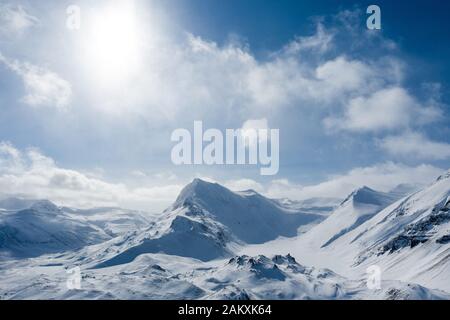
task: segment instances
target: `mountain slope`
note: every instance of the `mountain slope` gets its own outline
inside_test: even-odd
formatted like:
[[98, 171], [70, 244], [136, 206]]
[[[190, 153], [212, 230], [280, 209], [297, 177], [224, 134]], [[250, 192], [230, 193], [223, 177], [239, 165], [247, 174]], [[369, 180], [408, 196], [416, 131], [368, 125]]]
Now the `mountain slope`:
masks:
[[215, 292], [206, 298], [213, 299], [234, 299], [238, 298], [261, 299], [300, 300], [323, 300], [374, 299], [404, 300], [411, 299], [448, 299], [450, 295], [436, 290], [430, 290], [420, 286], [393, 281], [382, 281], [379, 289], [372, 290], [367, 288], [366, 281], [349, 280], [328, 269], [306, 267], [298, 263], [290, 254], [285, 256], [277, 255], [270, 257], [260, 255], [252, 257], [248, 256], [236, 256], [227, 263], [216, 268], [194, 272], [193, 275], [196, 279], [195, 284], [205, 290]]
[[[196, 180], [185, 188], [172, 206], [149, 224], [148, 228], [139, 231], [140, 226], [147, 225], [147, 218], [143, 216], [141, 221], [138, 213], [119, 209], [104, 209], [82, 210], [59, 208], [47, 201], [35, 202], [31, 208], [15, 212], [5, 211], [0, 214], [0, 253], [35, 258], [18, 260], [0, 259], [0, 299], [42, 298], [93, 299], [389, 299], [450, 299], [450, 171], [431, 185], [397, 201], [405, 186], [387, 194], [364, 187], [355, 191], [337, 207], [331, 216], [305, 233], [295, 237], [290, 237], [301, 227], [322, 221], [320, 217], [296, 212], [293, 204], [267, 199], [253, 191], [233, 192], [219, 185]], [[66, 268], [81, 266], [83, 275], [83, 290], [69, 290], [62, 284], [67, 278]], [[381, 269], [381, 290], [368, 290], [366, 285], [367, 269], [372, 265]], [[298, 263], [295, 258], [315, 267], [306, 267]]]
[[[381, 269], [383, 278], [417, 283], [430, 288], [435, 288], [450, 292], [450, 226], [450, 172], [447, 172], [430, 185], [380, 210], [372, 211], [369, 219], [353, 228], [347, 227], [353, 225], [348, 221], [358, 221], [361, 212], [345, 201], [330, 217], [306, 233], [294, 239], [283, 239], [256, 246], [244, 248], [241, 253], [251, 255], [257, 253], [269, 254], [276, 253], [290, 253], [297, 257], [301, 257], [305, 263], [319, 267], [328, 267], [346, 276], [357, 278], [365, 277], [367, 268], [374, 265]], [[364, 199], [372, 205], [381, 203], [366, 195], [362, 197], [352, 195], [352, 201]], [[337, 230], [346, 230], [342, 234]], [[347, 229], [342, 229], [343, 223]]]
[[63, 211], [70, 217], [78, 220], [98, 227], [111, 237], [115, 237], [134, 231], [146, 229], [152, 220], [153, 217], [143, 212], [119, 208], [105, 208], [83, 209], [62, 208]]
[[402, 279], [423, 283], [429, 286], [450, 291], [450, 245], [450, 171], [435, 180], [437, 181], [426, 188], [407, 197], [382, 211], [369, 221], [347, 236], [343, 243], [348, 243], [359, 249], [354, 261], [355, 265], [363, 267], [372, 264], [378, 264], [384, 268], [387, 276], [397, 279]]
[[350, 280], [337, 274], [330, 270], [304, 266], [300, 264], [290, 255], [262, 256], [235, 256], [230, 259], [202, 262], [192, 259], [160, 254], [144, 254], [127, 264], [123, 264], [100, 269], [90, 269], [81, 264], [82, 280], [82, 290], [69, 290], [62, 284], [68, 279], [64, 266], [67, 261], [60, 257], [34, 260], [27, 264], [0, 263], [0, 299], [168, 299], [216, 299], [223, 300], [290, 299], [391, 299], [397, 300], [416, 299], [449, 299], [450, 295], [440, 291], [427, 289], [421, 286], [397, 281], [381, 281], [381, 289], [368, 290], [365, 280]]
[[305, 236], [305, 240], [311, 243], [317, 249], [327, 247], [344, 235], [356, 228], [371, 218], [380, 211], [396, 200], [396, 197], [390, 194], [376, 191], [367, 187], [362, 187], [353, 192], [339, 205], [327, 219], [309, 231]]
[[173, 205], [168, 209], [145, 231], [125, 240], [120, 240], [120, 245], [114, 245], [119, 254], [112, 256], [108, 254], [101, 254], [104, 261], [97, 266], [103, 267], [130, 262], [140, 255], [146, 253], [157, 253], [162, 252], [168, 254], [194, 258], [205, 261], [232, 255], [236, 247], [248, 243], [263, 243], [281, 236], [290, 237], [295, 236], [299, 227], [320, 219], [319, 215], [305, 214], [284, 208], [275, 202], [254, 192], [235, 193], [222, 186], [197, 179], [184, 188]]
[[22, 210], [15, 212], [4, 214], [0, 216], [0, 254], [15, 257], [32, 257], [47, 253], [78, 249], [84, 246], [104, 241], [111, 238], [101, 230], [68, 216], [59, 208], [49, 201], [44, 200], [36, 202], [28, 209]]
[[301, 200], [292, 200], [285, 198], [274, 200], [281, 206], [293, 210], [306, 213], [317, 214], [327, 217], [337, 208], [342, 201], [342, 199], [334, 198], [318, 197]]
[[192, 183], [187, 186], [181, 193], [172, 207], [172, 210], [183, 208], [188, 208], [191, 212], [195, 212], [198, 208], [209, 213], [214, 220], [224, 225], [238, 238], [246, 243], [262, 243], [276, 238], [280, 236], [292, 237], [297, 235], [297, 230], [299, 226], [307, 224], [319, 218], [317, 215], [307, 214], [300, 214], [293, 210], [288, 210], [282, 207], [275, 201], [268, 199], [253, 191], [237, 193], [233, 192], [218, 184], [209, 183], [196, 178]]

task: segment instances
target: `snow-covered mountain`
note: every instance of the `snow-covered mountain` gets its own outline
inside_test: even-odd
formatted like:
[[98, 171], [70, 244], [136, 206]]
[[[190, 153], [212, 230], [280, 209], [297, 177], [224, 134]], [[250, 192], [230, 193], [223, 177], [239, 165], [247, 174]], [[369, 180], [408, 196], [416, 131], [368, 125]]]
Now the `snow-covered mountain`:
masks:
[[287, 198], [277, 199], [275, 200], [282, 206], [290, 209], [295, 210], [306, 213], [319, 214], [325, 217], [329, 216], [333, 211], [342, 201], [342, 199], [335, 198], [319, 197], [316, 197], [303, 200], [292, 200]]
[[104, 208], [84, 209], [62, 208], [69, 216], [79, 220], [96, 226], [113, 238], [130, 232], [147, 229], [153, 217], [147, 213], [138, 211], [119, 208]]
[[200, 212], [209, 216], [216, 221], [222, 224], [235, 236], [244, 242], [249, 244], [260, 243], [275, 239], [280, 236], [292, 237], [297, 235], [297, 230], [299, 226], [307, 224], [319, 218], [317, 215], [309, 214], [304, 214], [296, 210], [289, 210], [281, 206], [276, 202], [263, 196], [252, 190], [238, 193], [233, 192], [218, 184], [206, 182], [196, 178], [191, 184], [184, 188], [179, 196], [170, 210], [186, 210], [188, 215], [194, 215]]
[[389, 193], [378, 192], [365, 186], [354, 191], [339, 205], [327, 219], [314, 228], [308, 233], [320, 248], [328, 246], [335, 241], [350, 231], [356, 228], [371, 218], [380, 211], [399, 198]]
[[324, 221], [306, 233], [294, 239], [281, 239], [259, 246], [244, 247], [243, 252], [249, 254], [262, 253], [266, 254], [291, 252], [295, 257], [301, 257], [308, 264], [321, 267], [328, 267], [343, 274], [358, 278], [365, 276], [367, 267], [375, 265], [381, 268], [384, 278], [418, 283], [431, 288], [437, 288], [450, 292], [450, 225], [450, 172], [447, 172], [430, 185], [389, 205], [395, 198], [395, 194], [383, 194], [367, 188], [360, 189], [353, 193]]
[[[410, 300], [422, 299], [450, 299], [450, 294], [437, 290], [432, 290], [422, 286], [398, 281], [382, 281], [380, 289], [368, 290], [366, 280], [351, 280], [328, 269], [305, 267], [289, 255], [262, 256], [235, 256], [230, 259], [203, 262], [193, 259], [161, 254], [142, 254], [131, 262], [99, 269], [81, 268], [82, 280], [80, 290], [69, 290], [65, 285], [67, 278], [64, 258], [56, 257], [31, 261], [27, 264], [18, 266], [6, 263], [0, 269], [0, 299], [177, 299], [219, 299], [224, 300], [287, 299], [376, 299]], [[19, 277], [17, 270], [22, 270]]]
[[153, 222], [148, 230], [124, 241], [120, 241], [120, 253], [107, 259], [98, 266], [102, 267], [130, 262], [141, 254], [162, 252], [168, 254], [186, 257], [190, 257], [205, 261], [232, 255], [238, 246], [249, 244], [263, 243], [281, 236], [288, 237], [296, 236], [298, 228], [310, 224], [322, 217], [318, 215], [307, 214], [282, 207], [278, 202], [268, 199], [253, 191], [235, 193], [218, 184], [206, 182], [199, 179], [195, 180], [183, 189], [173, 205], [164, 212], [157, 220]]
[[[304, 209], [331, 202], [327, 198], [301, 202], [269, 199], [253, 191], [233, 192], [219, 185], [196, 179], [182, 191], [172, 206], [158, 216], [149, 216], [138, 212], [112, 208], [82, 210], [58, 207], [48, 201], [34, 202], [29, 209], [16, 211], [4, 210], [0, 213], [0, 254], [9, 254], [8, 259], [0, 259], [0, 299], [248, 299], [450, 299], [450, 171], [422, 190], [402, 185], [387, 193], [376, 191], [367, 187], [360, 187], [338, 204], [331, 205], [332, 213]], [[81, 290], [68, 290], [65, 284], [67, 277], [66, 268], [81, 267], [83, 278]], [[381, 272], [381, 289], [367, 289], [367, 268], [376, 266]]]
[[[103, 209], [79, 210], [59, 207], [47, 200], [34, 200], [8, 199], [3, 204], [7, 204], [8, 211], [4, 211], [0, 216], [0, 255], [15, 257], [33, 257], [49, 253], [76, 250], [86, 246], [106, 241], [132, 230], [136, 230], [147, 226], [149, 222], [144, 216], [136, 212], [127, 210], [107, 208]], [[14, 212], [13, 208], [20, 208], [24, 206], [29, 208]]]
[[390, 194], [397, 197], [399, 199], [412, 194], [424, 188], [426, 186], [422, 186], [413, 184], [400, 184], [396, 186], [396, 187], [389, 191]]
[[263, 255], [253, 257], [247, 256], [236, 256], [223, 265], [204, 272], [194, 272], [193, 277], [197, 276], [194, 283], [207, 290], [214, 292], [206, 299], [267, 299], [296, 300], [327, 299], [331, 300], [354, 299], [448, 299], [450, 295], [437, 290], [430, 290], [420, 286], [393, 281], [381, 282], [380, 289], [368, 290], [366, 281], [353, 281], [345, 278], [328, 269], [324, 269], [304, 266], [298, 263], [295, 258], [288, 254], [288, 256], [276, 255], [270, 258]]
[[77, 219], [73, 219], [67, 215], [59, 208], [49, 201], [38, 201], [29, 208], [15, 212], [0, 215], [0, 254], [4, 255], [29, 257], [36, 256], [46, 253], [59, 252], [78, 249], [84, 246], [104, 241], [110, 238], [107, 234]]
[[450, 236], [450, 171], [440, 177], [430, 186], [405, 198], [382, 211], [372, 219], [349, 234], [344, 241], [351, 244], [359, 249], [354, 261], [356, 266], [362, 265], [377, 264], [384, 268], [389, 277], [422, 283], [432, 287], [439, 288], [450, 291]]

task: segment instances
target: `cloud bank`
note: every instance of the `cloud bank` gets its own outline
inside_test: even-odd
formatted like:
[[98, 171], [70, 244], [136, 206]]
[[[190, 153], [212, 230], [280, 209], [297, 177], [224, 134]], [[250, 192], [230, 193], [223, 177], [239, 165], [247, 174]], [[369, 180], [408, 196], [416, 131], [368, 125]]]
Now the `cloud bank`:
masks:
[[173, 201], [183, 186], [175, 183], [158, 186], [153, 186], [133, 188], [129, 187], [124, 184], [107, 182], [102, 178], [77, 171], [59, 167], [53, 159], [42, 154], [39, 150], [32, 148], [23, 151], [19, 150], [9, 143], [1, 141], [0, 146], [0, 189], [3, 197], [12, 196], [18, 196], [35, 199], [49, 199], [59, 204], [68, 206], [81, 207], [120, 206], [128, 208], [143, 209], [150, 211], [157, 211], [162, 209], [169, 203]]

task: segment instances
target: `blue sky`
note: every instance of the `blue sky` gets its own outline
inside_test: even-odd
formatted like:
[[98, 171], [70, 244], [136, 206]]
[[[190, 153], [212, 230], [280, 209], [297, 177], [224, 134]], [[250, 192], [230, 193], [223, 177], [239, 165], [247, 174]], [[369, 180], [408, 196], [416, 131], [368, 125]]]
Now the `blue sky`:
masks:
[[[115, 205], [158, 210], [169, 204], [182, 186], [196, 176], [216, 181], [235, 189], [253, 188], [269, 196], [301, 199], [314, 196], [341, 197], [362, 184], [386, 191], [400, 183], [424, 184], [450, 166], [449, 93], [450, 65], [450, 22], [446, 16], [450, 5], [441, 1], [216, 1], [184, 0], [123, 2], [119, 1], [86, 1], [0, 1], [0, 185], [4, 195], [17, 194], [28, 197], [44, 197], [69, 205]], [[258, 167], [228, 166], [174, 166], [170, 160], [170, 133], [177, 128], [192, 129], [194, 120], [203, 120], [205, 126], [220, 129], [241, 128], [247, 120], [264, 120], [273, 128], [280, 128], [280, 171], [276, 177], [260, 177]], [[367, 30], [365, 9], [371, 4], [380, 5], [382, 14], [382, 30]], [[66, 29], [67, 7], [74, 4], [82, 10], [80, 30]]]

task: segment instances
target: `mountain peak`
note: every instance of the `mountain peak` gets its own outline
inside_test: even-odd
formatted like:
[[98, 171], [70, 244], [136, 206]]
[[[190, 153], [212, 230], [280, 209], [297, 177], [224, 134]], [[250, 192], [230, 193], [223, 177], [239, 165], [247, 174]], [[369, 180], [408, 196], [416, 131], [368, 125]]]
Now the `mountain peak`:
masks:
[[192, 190], [197, 190], [203, 188], [214, 188], [221, 187], [220, 185], [214, 182], [211, 182], [203, 180], [199, 178], [195, 178], [192, 182], [185, 187], [186, 188], [188, 188]]
[[443, 174], [437, 178], [437, 181], [441, 181], [447, 179], [449, 179], [450, 177], [450, 169], [448, 170]]
[[367, 186], [363, 186], [355, 190], [355, 193], [360, 194], [365, 193], [369, 193], [378, 192], [373, 189]]
[[362, 197], [367, 194], [370, 194], [376, 191], [366, 186], [363, 186], [356, 189], [350, 193], [341, 204], [342, 205], [352, 200], [354, 200]]
[[231, 193], [231, 191], [220, 185], [216, 183], [208, 182], [198, 178], [196, 178], [189, 184], [183, 188], [176, 200], [173, 206], [174, 208], [178, 208], [201, 198], [210, 197], [216, 197], [224, 194]]
[[354, 204], [362, 204], [377, 205], [377, 206], [386, 204], [395, 201], [396, 197], [383, 192], [377, 191], [371, 188], [366, 186], [362, 186], [351, 193], [341, 204], [341, 206], [346, 204], [350, 202], [350, 201]]
[[284, 208], [274, 201], [254, 192], [234, 192], [219, 184], [204, 181], [200, 179], [195, 179], [182, 190], [174, 204], [166, 212], [170, 219], [177, 215], [183, 215], [193, 219], [199, 219], [200, 223], [205, 223], [205, 217], [211, 220], [214, 229], [217, 224], [223, 225], [224, 230], [230, 230], [236, 238], [243, 242], [255, 244], [274, 239], [280, 236], [291, 237], [297, 235], [297, 230], [299, 226], [308, 224], [320, 218], [319, 215], [293, 211]]
[[213, 184], [212, 182], [208, 182], [199, 178], [194, 178], [192, 182], [190, 183], [194, 185], [209, 184]]
[[55, 204], [48, 200], [40, 200], [36, 202], [29, 208], [31, 209], [44, 212], [48, 212], [55, 213], [60, 211], [58, 207]]

